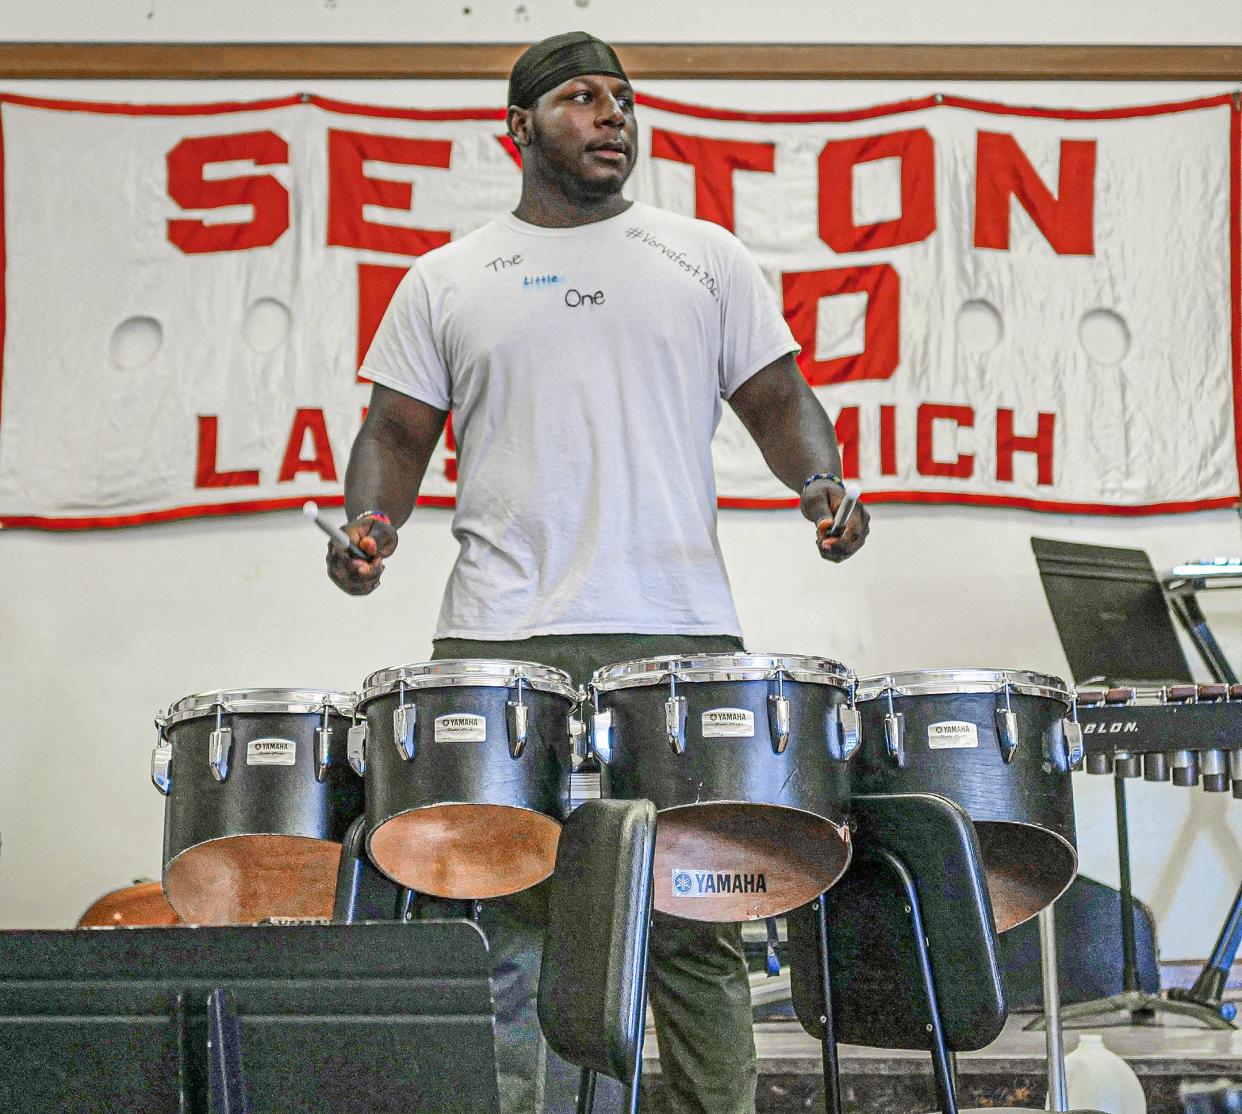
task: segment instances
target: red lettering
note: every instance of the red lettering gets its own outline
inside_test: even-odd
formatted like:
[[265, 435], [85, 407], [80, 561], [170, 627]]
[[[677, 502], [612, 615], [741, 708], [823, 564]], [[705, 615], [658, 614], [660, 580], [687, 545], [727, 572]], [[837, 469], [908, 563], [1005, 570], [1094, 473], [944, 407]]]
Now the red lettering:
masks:
[[[899, 362], [899, 318], [900, 280], [897, 272], [887, 263], [869, 266], [783, 274], [782, 281], [785, 317], [801, 348], [797, 361], [807, 381], [813, 386], [869, 379], [886, 379], [892, 376]], [[866, 293], [867, 301], [864, 329], [864, 348], [862, 352], [826, 360], [816, 358], [816, 344], [820, 301], [825, 298], [850, 293]]]
[[838, 441], [842, 463], [842, 479], [858, 479], [860, 475], [859, 460], [860, 409], [856, 406], [843, 406], [833, 424]]
[[881, 405], [879, 409], [880, 441], [880, 471], [883, 476], [897, 476], [897, 452], [896, 407], [892, 405]]
[[1016, 436], [1014, 430], [1014, 410], [1001, 408], [997, 412], [996, 444], [997, 464], [997, 480], [1012, 482], [1014, 478], [1014, 453], [1019, 452], [1035, 453], [1037, 460], [1037, 484], [1045, 486], [1053, 485], [1054, 468], [1055, 414], [1044, 412], [1038, 414], [1036, 434], [1029, 436]]
[[444, 476], [451, 482], [456, 483], [458, 476], [457, 445], [453, 425], [453, 413], [449, 412], [446, 423], [446, 447], [447, 453], [444, 464]]
[[[401, 280], [408, 271], [408, 267], [377, 264], [358, 264], [358, 286], [356, 366], [361, 368], [378, 327]], [[357, 382], [367, 382], [358, 375]]]
[[1012, 135], [980, 131], [977, 138], [975, 220], [974, 241], [976, 247], [1007, 250], [1010, 246], [1010, 196], [1017, 199], [1056, 253], [1063, 255], [1092, 255], [1096, 142], [1092, 140], [1063, 140], [1060, 145], [1058, 192], [1054, 197]]
[[408, 210], [412, 204], [413, 188], [411, 183], [367, 177], [364, 172], [365, 162], [371, 160], [403, 165], [432, 167], [447, 169], [450, 165], [452, 141], [419, 139], [359, 133], [330, 129], [328, 135], [329, 194], [328, 199], [328, 245], [368, 249], [415, 257], [450, 241], [450, 232], [391, 225], [364, 219], [364, 206], [373, 205], [395, 210]]
[[218, 417], [199, 415], [197, 419], [197, 455], [195, 481], [195, 488], [222, 488], [259, 485], [260, 479], [259, 470], [244, 470], [221, 472], [217, 470]]
[[518, 168], [521, 169], [522, 165], [522, 158], [520, 149], [515, 142], [512, 136], [505, 134], [506, 135], [496, 137], [498, 142]]
[[167, 190], [170, 198], [185, 210], [200, 210], [242, 205], [251, 207], [253, 214], [249, 221], [208, 224], [200, 220], [176, 219], [167, 221], [168, 240], [188, 255], [266, 247], [276, 242], [290, 226], [289, 197], [286, 189], [273, 175], [248, 175], [224, 179], [205, 180], [204, 171], [207, 164], [247, 160], [260, 167], [288, 163], [288, 144], [271, 130], [220, 136], [193, 137], [182, 140], [167, 155]]
[[773, 173], [775, 168], [775, 144], [684, 135], [653, 128], [651, 135], [651, 156], [690, 165], [694, 168], [696, 217], [716, 223], [730, 230], [734, 231], [734, 201], [733, 172], [737, 170]]
[[958, 478], [969, 478], [973, 472], [974, 455], [959, 453], [953, 461], [937, 461], [934, 456], [934, 423], [941, 420], [954, 422], [959, 428], [971, 428], [974, 424], [974, 410], [967, 406], [924, 403], [918, 407], [916, 454], [918, 474], [925, 476], [936, 476]]
[[[926, 239], [936, 228], [935, 197], [935, 161], [933, 140], [925, 129], [913, 130], [827, 142], [819, 160], [820, 236], [836, 253], [862, 252], [919, 242]], [[898, 218], [866, 225], [856, 225], [854, 217], [854, 171], [858, 164], [894, 157], [900, 160], [901, 212]]]
[[[299, 408], [296, 412], [280, 470], [277, 482], [290, 482], [301, 472], [313, 472], [323, 480], [331, 482], [338, 479], [323, 412], [319, 409]], [[309, 433], [313, 452], [312, 457], [304, 457], [300, 454]]]

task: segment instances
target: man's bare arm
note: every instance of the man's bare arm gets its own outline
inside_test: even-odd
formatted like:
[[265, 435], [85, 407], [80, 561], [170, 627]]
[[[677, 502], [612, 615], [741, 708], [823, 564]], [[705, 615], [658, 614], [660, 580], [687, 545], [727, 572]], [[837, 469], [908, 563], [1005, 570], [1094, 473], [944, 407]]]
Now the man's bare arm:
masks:
[[841, 474], [841, 461], [838, 442], [831, 422], [797, 366], [791, 353], [769, 364], [739, 387], [730, 398], [730, 404], [754, 439], [773, 474], [799, 496], [802, 516], [817, 524], [818, 549], [824, 558], [835, 561], [846, 559], [862, 546], [869, 530], [869, 513], [860, 504], [840, 537], [828, 536], [831, 519], [844, 494], [842, 487], [828, 481], [817, 481], [804, 490], [802, 485], [812, 474], [825, 473]]
[[[367, 416], [351, 450], [345, 481], [346, 510], [351, 519], [344, 531], [370, 558], [366, 561], [354, 559], [332, 544], [328, 548], [327, 565], [330, 578], [348, 594], [368, 594], [378, 586], [384, 560], [397, 548], [397, 530], [411, 514], [428, 464], [442, 432], [448, 413], [376, 383], [373, 387]], [[368, 516], [366, 512], [382, 512], [391, 522]]]

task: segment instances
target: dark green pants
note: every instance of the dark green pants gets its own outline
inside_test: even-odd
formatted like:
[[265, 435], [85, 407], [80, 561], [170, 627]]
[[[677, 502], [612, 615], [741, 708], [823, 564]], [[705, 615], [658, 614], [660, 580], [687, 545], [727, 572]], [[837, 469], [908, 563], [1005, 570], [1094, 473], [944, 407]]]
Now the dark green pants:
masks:
[[[664, 1114], [754, 1114], [757, 1071], [748, 978], [739, 925], [695, 922], [656, 913], [650, 934], [649, 999], [655, 1018], [661, 1068]], [[504, 1114], [569, 1114], [577, 1075], [547, 1049], [540, 1034], [534, 1008], [542, 935], [503, 907], [484, 921], [485, 932], [502, 934], [497, 951], [497, 1050]], [[662, 655], [741, 651], [742, 643], [731, 636], [610, 634], [600, 635], [541, 636], [518, 641], [436, 640], [434, 658], [486, 657], [537, 662], [567, 671], [576, 685], [585, 685], [596, 669], [612, 663]]]

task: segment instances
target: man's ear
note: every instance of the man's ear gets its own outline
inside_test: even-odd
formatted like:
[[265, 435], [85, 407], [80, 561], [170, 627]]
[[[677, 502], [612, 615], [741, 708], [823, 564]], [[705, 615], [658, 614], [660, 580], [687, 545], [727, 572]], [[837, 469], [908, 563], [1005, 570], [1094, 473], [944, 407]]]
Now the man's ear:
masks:
[[529, 145], [530, 139], [530, 116], [529, 111], [515, 106], [510, 106], [507, 113], [506, 123], [507, 129], [517, 146], [522, 147]]

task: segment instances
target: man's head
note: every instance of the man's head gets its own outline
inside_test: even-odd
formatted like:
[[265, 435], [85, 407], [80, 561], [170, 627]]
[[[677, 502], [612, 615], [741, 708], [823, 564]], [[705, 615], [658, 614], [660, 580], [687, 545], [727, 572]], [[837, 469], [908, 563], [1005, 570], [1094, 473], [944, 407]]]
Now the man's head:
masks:
[[515, 63], [509, 82], [508, 129], [523, 153], [524, 168], [549, 179], [571, 196], [600, 197], [618, 193], [633, 168], [637, 152], [632, 90], [616, 53], [608, 45], [584, 32], [571, 32], [543, 40], [529, 48]]

